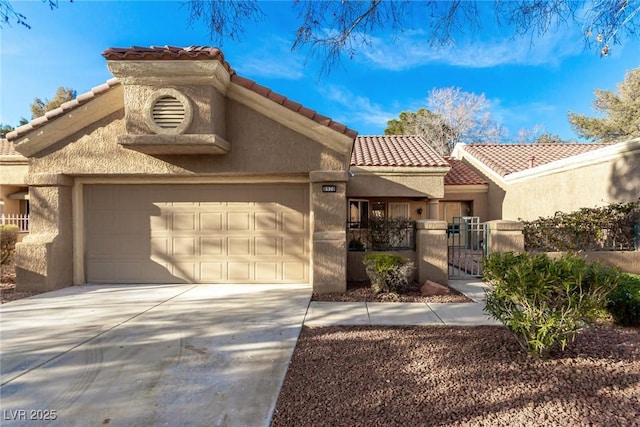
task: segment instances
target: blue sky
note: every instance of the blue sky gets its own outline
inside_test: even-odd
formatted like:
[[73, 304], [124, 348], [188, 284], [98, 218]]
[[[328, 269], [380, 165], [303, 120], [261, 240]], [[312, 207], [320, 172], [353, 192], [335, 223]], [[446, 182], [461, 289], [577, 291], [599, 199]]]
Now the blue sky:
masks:
[[[262, 5], [267, 15], [265, 21], [250, 25], [242, 42], [227, 41], [221, 46], [226, 58], [238, 73], [354, 129], [362, 135], [383, 133], [387, 121], [405, 110], [415, 110], [426, 105], [426, 97], [433, 88], [456, 86], [467, 92], [482, 93], [490, 100], [493, 117], [509, 129], [514, 138], [518, 129], [542, 125], [547, 131], [567, 139], [576, 137], [567, 120], [567, 111], [596, 115], [592, 106], [594, 88], [613, 90], [623, 80], [626, 71], [640, 66], [640, 40], [628, 40], [623, 46], [615, 46], [608, 58], [602, 58], [593, 51], [584, 49], [580, 28], [561, 28], [535, 40], [532, 46], [529, 38], [511, 39], [499, 30], [484, 30], [472, 38], [466, 37], [458, 39], [455, 46], [439, 50], [429, 47], [425, 33], [418, 28], [401, 33], [397, 38], [383, 32], [375, 34], [370, 47], [360, 51], [353, 60], [346, 59], [328, 75], [320, 76], [320, 61], [308, 58], [306, 51], [290, 51], [296, 28], [296, 13], [289, 2], [269, 2]], [[15, 9], [25, 14], [32, 30], [15, 25], [0, 30], [0, 122], [16, 125], [21, 117], [31, 119], [29, 107], [35, 97], [51, 98], [59, 86], [71, 87], [82, 93], [112, 77], [100, 52], [109, 47], [164, 45], [182, 46], [211, 44], [206, 26], [199, 24], [189, 27], [187, 9], [179, 2], [159, 1], [60, 1], [59, 8], [52, 11], [39, 0], [12, 3]]]

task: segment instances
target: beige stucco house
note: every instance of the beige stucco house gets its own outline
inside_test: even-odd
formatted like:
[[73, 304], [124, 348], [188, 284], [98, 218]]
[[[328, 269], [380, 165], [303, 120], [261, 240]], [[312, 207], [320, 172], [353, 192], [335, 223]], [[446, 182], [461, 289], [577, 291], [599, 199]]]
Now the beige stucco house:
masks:
[[8, 135], [18, 151], [30, 159], [27, 180], [31, 201], [31, 232], [17, 248], [17, 282], [19, 287], [46, 290], [82, 283], [132, 283], [205, 282], [310, 283], [321, 292], [345, 287], [346, 186], [351, 152], [356, 132], [234, 73], [218, 48], [187, 48], [109, 49], [102, 54], [115, 78]]
[[[567, 164], [553, 169], [556, 158], [542, 164], [505, 173], [498, 169], [518, 157], [508, 148], [492, 148], [483, 155], [488, 146], [457, 146], [451, 159], [439, 156], [421, 136], [357, 136], [355, 131], [237, 74], [217, 48], [138, 47], [103, 51], [114, 78], [7, 135], [11, 155], [1, 155], [2, 169], [3, 201], [14, 200], [20, 194], [29, 199], [30, 233], [17, 247], [17, 287], [45, 291], [90, 283], [310, 283], [315, 292], [341, 291], [346, 288], [349, 240], [369, 217], [451, 220], [458, 216], [477, 216], [483, 221], [502, 218], [515, 219], [544, 210], [527, 208], [527, 195], [540, 197], [533, 202], [549, 209], [555, 203], [545, 199], [551, 193], [526, 187], [528, 182], [549, 186], [574, 173], [571, 165], [596, 166], [597, 160], [589, 158], [576, 163], [567, 158], [581, 153], [566, 153]], [[608, 165], [620, 194], [637, 192], [638, 162], [638, 140], [617, 147], [580, 145], [587, 155], [600, 149], [612, 156]], [[421, 278], [430, 271], [446, 271], [446, 224], [438, 221], [418, 225], [424, 236], [440, 235], [444, 256], [411, 255], [426, 260], [438, 258], [443, 266], [433, 269], [422, 261]], [[578, 188], [578, 182], [553, 193], [563, 201]], [[518, 149], [528, 160], [544, 158]], [[432, 243], [421, 245], [428, 251]]]
[[580, 143], [546, 144], [457, 144], [451, 156], [472, 167], [485, 178], [489, 186], [487, 219], [532, 220], [542, 216], [551, 216], [556, 212], [572, 212], [584, 207], [596, 207], [618, 202], [632, 202], [640, 199], [640, 138], [613, 144], [588, 144]]

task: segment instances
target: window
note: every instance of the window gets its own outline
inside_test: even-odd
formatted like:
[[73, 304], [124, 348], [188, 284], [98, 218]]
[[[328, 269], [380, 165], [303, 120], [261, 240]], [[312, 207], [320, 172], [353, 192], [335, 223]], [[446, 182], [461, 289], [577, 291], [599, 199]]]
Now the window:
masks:
[[372, 205], [372, 217], [377, 218], [385, 218], [385, 203], [383, 202], [373, 202]]
[[366, 228], [367, 226], [369, 215], [369, 202], [366, 200], [349, 200], [349, 228]]

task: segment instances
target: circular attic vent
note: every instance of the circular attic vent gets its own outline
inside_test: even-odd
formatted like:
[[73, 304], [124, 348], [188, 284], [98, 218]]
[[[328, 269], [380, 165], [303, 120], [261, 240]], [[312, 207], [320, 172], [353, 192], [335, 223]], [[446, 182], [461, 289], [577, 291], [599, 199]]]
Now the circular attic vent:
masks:
[[173, 89], [163, 89], [157, 91], [148, 99], [146, 107], [147, 115], [146, 114], [147, 123], [152, 131], [157, 134], [180, 134], [185, 133], [192, 121], [192, 109], [190, 100], [179, 92]]

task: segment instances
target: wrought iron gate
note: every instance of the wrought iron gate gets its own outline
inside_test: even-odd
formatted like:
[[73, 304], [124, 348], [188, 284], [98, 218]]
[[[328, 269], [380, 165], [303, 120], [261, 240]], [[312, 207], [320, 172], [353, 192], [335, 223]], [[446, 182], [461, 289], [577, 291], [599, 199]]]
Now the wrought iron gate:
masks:
[[482, 275], [482, 259], [487, 255], [488, 229], [485, 223], [481, 223], [479, 217], [462, 216], [464, 217], [454, 217], [448, 227], [447, 233], [448, 239], [448, 272], [450, 277], [469, 276], [474, 276], [478, 277]]

